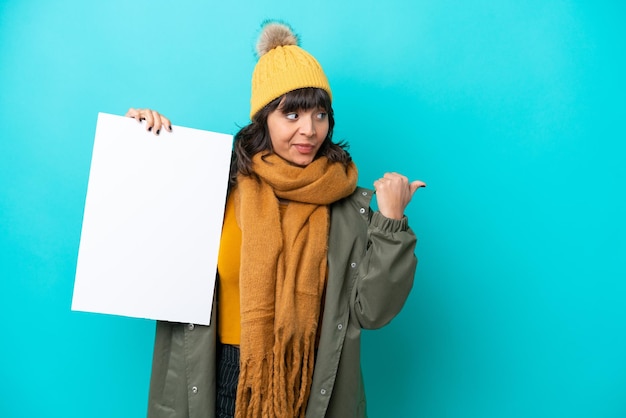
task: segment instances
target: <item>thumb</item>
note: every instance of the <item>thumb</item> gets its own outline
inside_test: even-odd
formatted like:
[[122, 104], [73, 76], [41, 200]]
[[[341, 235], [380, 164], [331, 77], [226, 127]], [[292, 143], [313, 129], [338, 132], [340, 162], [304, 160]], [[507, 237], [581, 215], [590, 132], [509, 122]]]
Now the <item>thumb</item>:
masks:
[[426, 187], [426, 183], [423, 183], [425, 182], [419, 180], [415, 180], [409, 184], [411, 195], [418, 189], [422, 187]]

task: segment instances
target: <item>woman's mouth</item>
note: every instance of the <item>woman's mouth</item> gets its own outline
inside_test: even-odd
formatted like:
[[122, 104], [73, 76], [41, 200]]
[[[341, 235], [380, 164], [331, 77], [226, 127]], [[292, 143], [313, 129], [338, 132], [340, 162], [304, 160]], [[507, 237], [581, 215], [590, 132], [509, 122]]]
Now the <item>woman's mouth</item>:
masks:
[[299, 153], [304, 154], [308, 154], [312, 153], [315, 149], [315, 146], [308, 144], [295, 144], [294, 146]]

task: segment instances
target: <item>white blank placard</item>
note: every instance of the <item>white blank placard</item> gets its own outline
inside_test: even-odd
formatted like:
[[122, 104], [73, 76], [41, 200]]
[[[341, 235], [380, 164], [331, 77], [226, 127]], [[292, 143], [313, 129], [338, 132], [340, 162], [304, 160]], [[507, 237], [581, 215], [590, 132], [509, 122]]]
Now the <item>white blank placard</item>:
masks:
[[79, 248], [72, 306], [72, 310], [209, 325], [210, 320], [232, 145], [232, 136], [173, 125], [172, 134], [162, 129], [159, 136], [145, 130], [145, 126], [130, 118], [100, 113], [97, 124]]

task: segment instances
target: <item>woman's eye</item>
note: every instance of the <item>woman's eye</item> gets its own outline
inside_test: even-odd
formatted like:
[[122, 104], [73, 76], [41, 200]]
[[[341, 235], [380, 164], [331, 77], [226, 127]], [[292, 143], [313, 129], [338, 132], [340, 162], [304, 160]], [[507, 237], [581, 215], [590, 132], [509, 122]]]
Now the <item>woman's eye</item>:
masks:
[[292, 113], [288, 113], [284, 116], [288, 119], [292, 120], [296, 120], [298, 118], [298, 114], [294, 112], [290, 112]]
[[320, 120], [322, 120], [326, 118], [327, 117], [327, 113], [325, 112], [321, 112], [317, 114], [317, 118]]

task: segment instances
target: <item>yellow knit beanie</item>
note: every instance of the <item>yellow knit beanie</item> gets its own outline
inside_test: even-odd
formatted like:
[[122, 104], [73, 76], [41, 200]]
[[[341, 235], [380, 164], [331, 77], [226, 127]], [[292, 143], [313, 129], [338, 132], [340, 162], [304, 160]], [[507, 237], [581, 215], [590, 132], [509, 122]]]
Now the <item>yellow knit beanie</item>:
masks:
[[291, 91], [301, 88], [314, 87], [323, 89], [332, 97], [329, 83], [318, 61], [310, 54], [298, 46], [299, 40], [287, 24], [275, 22], [266, 22], [263, 26], [256, 48], [259, 59], [252, 74], [251, 103], [250, 119], [252, 119], [256, 113], [273, 100]]

